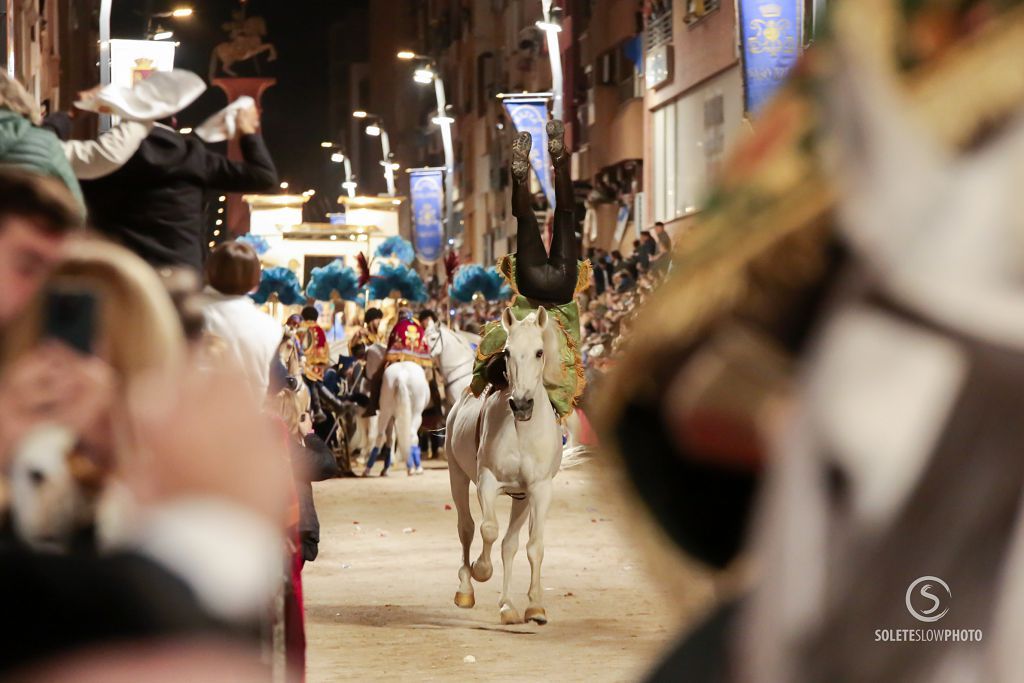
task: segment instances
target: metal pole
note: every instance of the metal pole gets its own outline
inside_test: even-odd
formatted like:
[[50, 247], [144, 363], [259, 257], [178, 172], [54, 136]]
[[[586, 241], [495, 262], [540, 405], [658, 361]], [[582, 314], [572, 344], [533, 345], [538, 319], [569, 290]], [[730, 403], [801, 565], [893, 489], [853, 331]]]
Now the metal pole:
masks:
[[[552, 106], [552, 117], [561, 120], [563, 116], [563, 76], [558, 31], [545, 30], [551, 70], [553, 99]], [[542, 0], [545, 22], [549, 20], [552, 0]]]
[[[110, 85], [111, 80], [110, 47], [110, 24], [112, 0], [101, 0], [99, 25], [100, 35], [100, 82], [102, 86]], [[111, 115], [104, 114], [99, 117], [99, 128], [102, 133], [111, 128]]]
[[387, 184], [388, 192], [389, 196], [395, 196], [395, 184], [392, 163], [390, 159], [391, 152], [390, 151], [389, 137], [387, 132], [381, 125], [380, 130], [380, 134], [383, 158], [384, 173]]
[[347, 154], [345, 155], [343, 160], [345, 176], [345, 184], [348, 197], [352, 198], [356, 196], [356, 189], [352, 181], [352, 169], [350, 160]]
[[443, 80], [435, 71], [434, 85], [438, 111], [438, 115], [441, 119], [440, 123], [445, 159], [445, 205], [446, 227], [444, 240], [446, 245], [448, 239], [455, 235], [454, 191], [454, 152], [453, 147], [452, 124], [447, 117], [445, 92]]

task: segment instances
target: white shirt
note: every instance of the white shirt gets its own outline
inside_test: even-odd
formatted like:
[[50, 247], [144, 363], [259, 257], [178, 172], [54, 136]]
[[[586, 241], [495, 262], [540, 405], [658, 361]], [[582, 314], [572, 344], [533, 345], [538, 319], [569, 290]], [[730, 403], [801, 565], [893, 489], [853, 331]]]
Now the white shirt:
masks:
[[111, 174], [125, 164], [136, 152], [153, 127], [153, 123], [145, 122], [125, 121], [93, 140], [82, 141], [70, 140], [62, 143], [65, 154], [77, 178], [84, 180], [96, 179]]
[[282, 328], [273, 318], [260, 310], [248, 296], [231, 296], [222, 294], [207, 286], [205, 293], [207, 300], [204, 310], [206, 332], [222, 340], [245, 374], [258, 398], [262, 398], [267, 392], [271, 364], [282, 340]]

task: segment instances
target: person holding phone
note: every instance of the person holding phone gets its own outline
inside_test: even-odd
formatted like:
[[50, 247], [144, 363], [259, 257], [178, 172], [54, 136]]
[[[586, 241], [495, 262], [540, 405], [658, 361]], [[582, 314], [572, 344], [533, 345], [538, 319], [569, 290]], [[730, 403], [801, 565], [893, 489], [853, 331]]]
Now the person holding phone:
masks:
[[[279, 521], [283, 516], [281, 456], [251, 394], [238, 377], [223, 370], [201, 372], [187, 365], [171, 377], [147, 371], [163, 361], [143, 357], [174, 350], [148, 344], [154, 334], [172, 340], [181, 333], [169, 308], [166, 315], [171, 332], [156, 330], [143, 319], [122, 314], [92, 316], [92, 332], [80, 325], [65, 341], [91, 339], [89, 355], [59, 340], [64, 333], [47, 320], [49, 307], [58, 305], [46, 293], [56, 268], [69, 275], [80, 241], [72, 238], [83, 226], [79, 206], [60, 182], [32, 170], [0, 168], [0, 315], [0, 507], [11, 456], [25, 436], [44, 423], [59, 423], [75, 433], [132, 435], [135, 446], [123, 463], [122, 478], [139, 503], [138, 525], [114, 554], [38, 555], [0, 539], [0, 603], [13, 628], [0, 645], [0, 672], [34, 663], [60, 661], [61, 654], [127, 639], [142, 643], [166, 642], [172, 634], [195, 636], [229, 633], [261, 614], [278, 583], [280, 550]], [[98, 311], [117, 301], [102, 286], [112, 276], [105, 271], [98, 286], [82, 282], [80, 269], [74, 278], [80, 292], [93, 294]], [[130, 321], [132, 334], [114, 334], [102, 320]], [[136, 296], [159, 299], [164, 295], [157, 285]], [[220, 545], [216, 558], [200, 549]], [[111, 360], [122, 357], [124, 373]], [[242, 648], [253, 661], [259, 654]], [[123, 348], [139, 344], [139, 352]]]

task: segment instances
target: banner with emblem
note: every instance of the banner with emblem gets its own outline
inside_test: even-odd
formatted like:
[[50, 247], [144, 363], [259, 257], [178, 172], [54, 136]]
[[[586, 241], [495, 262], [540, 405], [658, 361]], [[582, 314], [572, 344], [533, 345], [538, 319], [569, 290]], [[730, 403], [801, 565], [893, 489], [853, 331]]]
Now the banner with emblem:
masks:
[[111, 83], [130, 88], [156, 71], [169, 71], [174, 68], [175, 54], [175, 42], [169, 41], [115, 39], [110, 41], [111, 63]]
[[745, 82], [745, 105], [748, 112], [757, 113], [785, 80], [799, 56], [803, 42], [804, 0], [740, 0], [739, 7]]
[[553, 209], [555, 205], [555, 198], [552, 173], [547, 145], [546, 125], [548, 120], [547, 99], [516, 98], [502, 100], [507, 112], [517, 132], [529, 132], [532, 137], [532, 148], [530, 154], [530, 161], [549, 206]]
[[443, 169], [424, 168], [410, 170], [410, 190], [414, 231], [414, 239], [417, 256], [422, 263], [429, 264], [434, 263], [441, 257], [443, 250], [444, 232], [442, 210], [444, 199]]

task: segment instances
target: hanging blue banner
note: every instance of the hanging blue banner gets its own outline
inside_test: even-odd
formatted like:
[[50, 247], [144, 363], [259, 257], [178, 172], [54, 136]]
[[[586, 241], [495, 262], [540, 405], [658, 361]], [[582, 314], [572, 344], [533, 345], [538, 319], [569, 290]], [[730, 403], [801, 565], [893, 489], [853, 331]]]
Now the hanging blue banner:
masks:
[[802, 44], [804, 0], [740, 0], [739, 6], [745, 77], [745, 105], [748, 112], [757, 113], [785, 80], [799, 56]]
[[546, 124], [548, 120], [547, 99], [527, 100], [516, 99], [503, 102], [517, 132], [529, 132], [532, 137], [532, 147], [530, 155], [530, 161], [551, 209], [555, 208], [555, 198], [552, 175], [547, 144]]
[[440, 258], [443, 250], [444, 233], [442, 219], [442, 208], [444, 201], [443, 172], [437, 169], [418, 169], [410, 172], [410, 182], [415, 245], [418, 258], [425, 263], [432, 263]]

